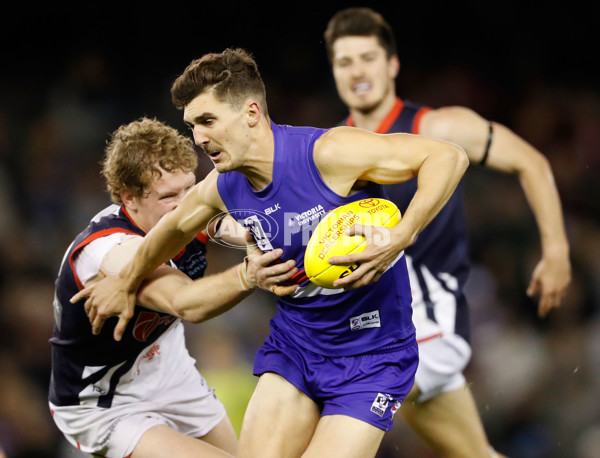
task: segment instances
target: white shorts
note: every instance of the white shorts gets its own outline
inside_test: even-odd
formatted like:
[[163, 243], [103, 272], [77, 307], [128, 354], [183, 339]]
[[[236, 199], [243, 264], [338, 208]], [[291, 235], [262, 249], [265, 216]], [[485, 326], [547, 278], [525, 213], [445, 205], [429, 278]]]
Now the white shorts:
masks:
[[131, 454], [143, 434], [150, 428], [157, 425], [166, 425], [179, 432], [191, 437], [201, 437], [207, 434], [225, 418], [226, 412], [221, 402], [216, 398], [204, 379], [196, 372], [197, 377], [191, 377], [167, 396], [150, 401], [121, 405], [108, 409], [77, 406], [57, 407], [50, 404], [54, 421], [72, 445], [85, 453], [98, 453], [110, 458], [123, 458]]
[[413, 304], [413, 321], [415, 325], [419, 347], [419, 364], [415, 377], [415, 385], [419, 388], [420, 394], [416, 401], [422, 402], [444, 392], [452, 391], [463, 386], [466, 382], [463, 372], [471, 357], [472, 350], [469, 344], [465, 339], [454, 332], [454, 319], [456, 311], [453, 296], [438, 301], [435, 306], [435, 315], [439, 322], [434, 322], [426, 317], [426, 306], [423, 302]]
[[[140, 357], [141, 363], [135, 366], [131, 371], [147, 370], [148, 383], [140, 384], [135, 392], [133, 384], [115, 396], [115, 400], [110, 408], [101, 408], [92, 403], [70, 406], [56, 406], [49, 402], [54, 422], [72, 445], [85, 453], [97, 453], [108, 458], [123, 458], [131, 454], [143, 434], [150, 428], [157, 425], [166, 425], [179, 432], [191, 437], [202, 437], [216, 427], [226, 416], [226, 411], [222, 403], [216, 398], [214, 391], [196, 369], [193, 359], [188, 355], [179, 359], [170, 350], [170, 342], [177, 348], [181, 348], [183, 337], [182, 327], [180, 322], [172, 330], [159, 338], [158, 342], [161, 346], [161, 353], [151, 361]], [[127, 380], [128, 373], [122, 378]]]
[[444, 392], [452, 391], [462, 387], [466, 382], [463, 371], [470, 359], [471, 349], [468, 343], [461, 337], [455, 334], [445, 334], [419, 342], [419, 364], [415, 377], [415, 383], [420, 392], [417, 401], [422, 402]]

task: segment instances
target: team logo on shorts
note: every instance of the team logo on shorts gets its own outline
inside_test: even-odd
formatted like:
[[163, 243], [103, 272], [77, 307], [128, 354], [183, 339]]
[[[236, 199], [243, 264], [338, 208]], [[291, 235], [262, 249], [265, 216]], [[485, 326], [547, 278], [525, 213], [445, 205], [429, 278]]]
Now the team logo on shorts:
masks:
[[[370, 411], [376, 414], [381, 417], [384, 415], [392, 398], [390, 395], [386, 394], [378, 393], [376, 397], [371, 406]], [[393, 410], [397, 406], [394, 404]]]

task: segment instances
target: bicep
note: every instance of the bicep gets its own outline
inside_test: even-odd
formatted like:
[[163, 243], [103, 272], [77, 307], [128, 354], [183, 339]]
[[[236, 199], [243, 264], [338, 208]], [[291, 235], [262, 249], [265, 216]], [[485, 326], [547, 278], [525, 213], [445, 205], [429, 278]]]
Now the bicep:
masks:
[[430, 111], [423, 116], [421, 127], [422, 134], [458, 144], [464, 149], [473, 164], [480, 164], [487, 149], [487, 156], [485, 162], [486, 167], [508, 173], [515, 173], [525, 169], [530, 166], [537, 167], [542, 155], [532, 146], [505, 126], [495, 122], [491, 123], [492, 127], [490, 132], [490, 121], [484, 118], [471, 109], [463, 107], [447, 107]]
[[425, 152], [422, 143], [416, 136], [409, 134], [378, 134], [361, 129], [346, 127], [331, 130], [322, 137], [315, 143], [314, 156], [315, 164], [326, 184], [340, 195], [347, 195], [357, 181], [362, 180], [372, 181], [383, 184], [406, 181], [414, 176], [424, 156], [420, 153]]
[[106, 275], [113, 275], [119, 273], [124, 266], [132, 259], [143, 241], [143, 238], [138, 236], [129, 238], [122, 242], [117, 244], [113, 247], [104, 255], [100, 268], [101, 272]]
[[489, 129], [489, 121], [484, 118], [474, 111], [466, 107], [455, 106], [441, 108], [429, 111], [423, 115], [420, 126], [420, 133], [425, 136], [445, 141], [456, 144], [464, 149], [469, 159], [473, 163], [477, 163], [481, 162], [485, 152], [490, 132]]
[[447, 143], [418, 135], [397, 133], [397, 134], [378, 135], [372, 142], [373, 153], [360, 179], [372, 181], [382, 184], [392, 184], [406, 181], [416, 176], [423, 162], [430, 156], [450, 147]]

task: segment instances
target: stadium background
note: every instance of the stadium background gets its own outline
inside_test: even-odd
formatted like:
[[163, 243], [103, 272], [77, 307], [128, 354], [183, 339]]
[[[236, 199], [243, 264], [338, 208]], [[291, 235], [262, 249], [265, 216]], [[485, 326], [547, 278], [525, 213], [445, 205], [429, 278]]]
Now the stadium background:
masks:
[[[485, 7], [454, 2], [364, 2], [382, 13], [396, 30], [402, 67], [398, 82], [399, 96], [435, 107], [456, 104], [469, 106], [490, 119], [502, 122], [540, 149], [552, 164], [563, 203], [572, 252], [573, 282], [562, 308], [543, 321], [536, 319], [535, 304], [523, 294], [539, 252], [538, 233], [516, 178], [472, 167], [465, 178], [473, 269], [468, 290], [471, 298], [474, 354], [467, 373], [491, 439], [498, 449], [511, 456], [533, 458], [593, 457], [600, 451], [600, 260], [600, 91], [597, 55], [598, 7], [589, 0], [550, 5], [539, 2], [498, 2]], [[347, 114], [335, 92], [321, 36], [329, 18], [338, 8], [357, 5], [343, 2], [245, 3], [200, 3], [97, 2], [70, 6], [17, 4], [0, 19], [2, 42], [0, 85], [0, 443], [9, 457], [77, 457], [76, 451], [64, 446], [46, 406], [54, 276], [67, 244], [97, 210], [109, 203], [98, 171], [107, 135], [121, 124], [144, 115], [156, 117], [185, 132], [181, 114], [170, 103], [169, 84], [194, 57], [229, 47], [243, 47], [254, 53], [266, 84], [270, 114], [277, 123], [326, 126], [335, 124]], [[188, 328], [189, 345], [201, 369], [230, 409], [237, 427], [255, 380], [249, 373], [253, 354], [264, 338], [273, 309], [272, 297], [259, 292], [229, 313], [210, 322]], [[387, 436], [379, 457], [430, 457], [399, 419], [394, 433]], [[240, 259], [240, 252], [210, 247], [210, 271], [217, 271]], [[201, 160], [200, 177], [211, 168], [209, 161]]]

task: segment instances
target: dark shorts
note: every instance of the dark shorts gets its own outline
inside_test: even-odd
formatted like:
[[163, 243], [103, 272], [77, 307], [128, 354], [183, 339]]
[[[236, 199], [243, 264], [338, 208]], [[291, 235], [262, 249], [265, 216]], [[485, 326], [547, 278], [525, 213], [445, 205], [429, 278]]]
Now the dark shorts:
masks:
[[321, 415], [343, 415], [358, 419], [385, 431], [391, 430], [393, 426], [393, 416], [413, 386], [415, 373], [418, 365], [418, 347], [414, 336], [360, 355], [339, 357], [328, 357], [314, 353], [271, 334], [257, 353], [254, 365], [254, 375], [258, 376], [266, 372], [273, 372], [280, 375], [310, 398], [321, 407]]

